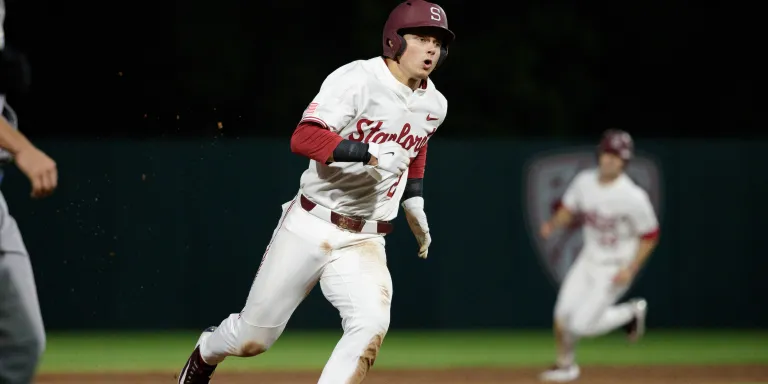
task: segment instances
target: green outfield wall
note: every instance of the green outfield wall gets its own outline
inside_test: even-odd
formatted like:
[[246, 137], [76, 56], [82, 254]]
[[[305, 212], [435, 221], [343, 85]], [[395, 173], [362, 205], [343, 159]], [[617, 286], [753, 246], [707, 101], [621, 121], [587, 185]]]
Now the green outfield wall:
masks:
[[[49, 329], [137, 328], [154, 329], [203, 327], [241, 310], [262, 255], [280, 215], [280, 205], [293, 197], [308, 161], [290, 153], [288, 140], [216, 139], [195, 141], [63, 140], [39, 141], [39, 146], [54, 157], [60, 168], [60, 190], [46, 201], [30, 200], [28, 181], [13, 167], [6, 167], [2, 190], [22, 231], [33, 261], [45, 320]], [[392, 326], [413, 328], [548, 327], [556, 294], [556, 283], [544, 265], [548, 265], [531, 233], [537, 219], [533, 209], [556, 197], [568, 177], [545, 179], [530, 166], [536, 162], [565, 175], [576, 170], [566, 160], [572, 155], [581, 163], [592, 147], [580, 142], [491, 140], [453, 141], [436, 138], [431, 141], [425, 181], [425, 198], [433, 235], [428, 261], [417, 258], [417, 246], [402, 216], [396, 220], [396, 231], [387, 238], [388, 260], [394, 283]], [[629, 294], [648, 297], [652, 327], [768, 327], [768, 237], [762, 225], [768, 211], [768, 143], [725, 141], [669, 141], [637, 142], [650, 180], [662, 227], [661, 244]], [[325, 300], [317, 288], [295, 313], [291, 328], [340, 328], [339, 315]]]

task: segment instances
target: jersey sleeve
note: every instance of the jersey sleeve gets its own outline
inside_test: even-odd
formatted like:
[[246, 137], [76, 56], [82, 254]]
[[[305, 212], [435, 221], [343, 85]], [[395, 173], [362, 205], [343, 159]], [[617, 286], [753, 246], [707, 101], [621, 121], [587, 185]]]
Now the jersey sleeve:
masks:
[[300, 123], [315, 123], [334, 132], [338, 132], [350, 123], [357, 114], [359, 104], [362, 99], [363, 83], [363, 78], [356, 73], [355, 66], [348, 65], [337, 70], [326, 78], [319, 91], [304, 111]]
[[582, 189], [583, 179], [582, 174], [578, 174], [569, 185], [564, 194], [561, 201], [563, 207], [569, 210], [570, 212], [575, 213], [579, 212], [580, 210], [582, 198]]
[[[408, 178], [417, 179], [423, 179], [424, 177], [426, 167], [426, 163], [429, 141], [422, 147], [411, 161], [409, 168]], [[447, 115], [447, 99], [439, 91], [435, 90], [440, 108], [439, 116], [441, 116], [436, 129], [431, 133], [427, 135], [428, 141], [437, 130], [444, 122]], [[434, 84], [432, 84], [433, 88]]]
[[659, 225], [655, 211], [647, 193], [643, 192], [637, 202], [633, 214], [632, 220], [638, 236], [647, 239], [652, 239], [658, 237], [659, 233]]

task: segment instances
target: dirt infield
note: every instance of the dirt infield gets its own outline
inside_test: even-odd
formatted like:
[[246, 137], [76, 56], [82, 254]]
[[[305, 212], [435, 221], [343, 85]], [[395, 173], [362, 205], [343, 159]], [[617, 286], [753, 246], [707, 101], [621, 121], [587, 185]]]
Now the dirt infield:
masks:
[[[583, 367], [579, 383], [610, 384], [626, 383], [633, 384], [705, 384], [768, 383], [768, 365], [763, 366], [726, 366], [704, 367], [691, 366], [637, 367]], [[423, 370], [404, 371], [384, 370], [373, 369], [364, 384], [457, 384], [461, 383], [488, 384], [537, 384], [536, 376], [539, 370], [530, 368], [520, 369], [499, 369], [493, 368], [481, 369]], [[154, 373], [150, 374], [43, 374], [38, 377], [36, 384], [107, 384], [155, 384], [175, 382], [173, 373]], [[212, 383], [221, 384], [269, 383], [274, 384], [316, 384], [319, 372], [305, 373], [278, 372], [234, 373], [220, 372], [213, 377]]]

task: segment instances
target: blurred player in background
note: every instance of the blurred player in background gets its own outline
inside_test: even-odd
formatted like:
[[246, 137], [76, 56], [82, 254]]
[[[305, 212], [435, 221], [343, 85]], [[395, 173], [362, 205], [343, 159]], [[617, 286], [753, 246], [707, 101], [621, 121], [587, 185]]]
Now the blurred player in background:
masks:
[[[16, 222], [9, 212], [7, 203], [0, 192], [0, 384], [32, 384], [39, 359], [45, 348], [45, 333], [31, 263]], [[3, 175], [2, 167], [15, 160], [16, 165], [31, 180], [33, 197], [43, 197], [53, 192], [57, 185], [57, 171], [55, 162], [29, 142], [25, 136], [18, 131], [16, 115], [5, 103], [5, 94], [24, 92], [28, 82], [28, 70], [23, 56], [6, 47], [4, 31], [2, 27], [5, 17], [5, 3], [0, 0], [0, 114], [0, 182]]]
[[557, 363], [539, 376], [542, 381], [565, 382], [577, 379], [581, 372], [575, 360], [575, 349], [578, 338], [599, 336], [624, 326], [631, 341], [637, 341], [644, 333], [647, 304], [644, 299], [635, 299], [616, 305], [616, 301], [624, 295], [639, 270], [657, 245], [659, 230], [657, 218], [647, 192], [637, 185], [623, 170], [633, 154], [633, 140], [627, 132], [609, 129], [604, 134], [598, 148], [599, 164], [597, 168], [582, 171], [573, 180], [563, 196], [562, 205], [551, 219], [541, 226], [540, 235], [547, 239], [553, 231], [568, 225], [579, 214], [584, 220], [584, 246], [561, 285], [554, 311], [554, 330], [557, 347]]

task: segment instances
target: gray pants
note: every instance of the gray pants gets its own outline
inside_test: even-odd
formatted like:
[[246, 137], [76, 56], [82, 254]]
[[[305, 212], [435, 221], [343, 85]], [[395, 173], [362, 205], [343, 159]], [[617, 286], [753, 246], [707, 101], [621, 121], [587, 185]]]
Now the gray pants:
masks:
[[9, 214], [8, 205], [0, 192], [0, 384], [32, 384], [39, 359], [45, 347], [45, 333], [41, 313], [39, 306], [31, 263], [16, 222]]

